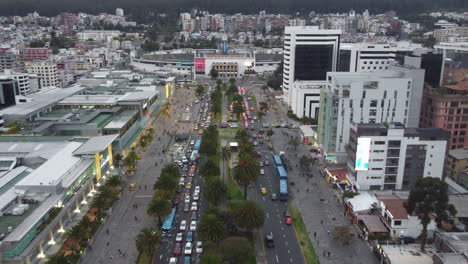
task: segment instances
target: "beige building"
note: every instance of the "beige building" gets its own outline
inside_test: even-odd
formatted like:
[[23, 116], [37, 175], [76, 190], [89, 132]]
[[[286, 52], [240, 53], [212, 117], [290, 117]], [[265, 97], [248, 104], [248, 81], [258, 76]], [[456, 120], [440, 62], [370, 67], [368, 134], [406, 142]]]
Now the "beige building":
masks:
[[468, 169], [468, 148], [460, 148], [454, 149], [449, 151], [446, 169], [446, 175], [459, 184], [463, 186], [468, 186], [468, 176], [466, 172]]
[[434, 37], [437, 41], [442, 42], [444, 42], [449, 41], [449, 37], [468, 37], [468, 27], [452, 27], [450, 28], [446, 28], [434, 29]]
[[53, 63], [47, 62], [28, 62], [30, 63], [26, 63], [25, 67], [28, 73], [36, 74], [40, 79], [41, 87], [60, 87], [60, 85], [58, 75], [57, 65]]

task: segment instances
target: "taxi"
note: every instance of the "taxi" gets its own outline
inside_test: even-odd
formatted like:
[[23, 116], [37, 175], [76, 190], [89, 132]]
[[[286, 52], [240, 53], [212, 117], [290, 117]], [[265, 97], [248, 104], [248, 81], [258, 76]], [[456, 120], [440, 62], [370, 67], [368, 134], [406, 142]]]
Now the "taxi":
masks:
[[261, 193], [262, 195], [266, 195], [267, 193], [267, 192], [266, 188], [261, 188]]

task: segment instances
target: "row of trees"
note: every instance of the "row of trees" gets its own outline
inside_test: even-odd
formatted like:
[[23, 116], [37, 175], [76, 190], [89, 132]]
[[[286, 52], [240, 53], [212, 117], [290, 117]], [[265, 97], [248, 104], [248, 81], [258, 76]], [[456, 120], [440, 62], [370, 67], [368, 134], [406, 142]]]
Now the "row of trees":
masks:
[[218, 84], [212, 93], [210, 98], [211, 100], [211, 107], [210, 111], [215, 115], [222, 112], [222, 105], [223, 95], [221, 90], [221, 86], [218, 86]]
[[248, 133], [245, 129], [239, 129], [235, 137], [239, 142], [239, 152], [238, 159], [237, 163], [234, 168], [234, 174], [235, 178], [243, 182], [244, 182], [244, 198], [247, 199], [247, 186], [255, 182], [260, 174], [260, 169], [259, 164], [256, 158], [256, 152], [253, 145], [250, 141], [250, 137]]

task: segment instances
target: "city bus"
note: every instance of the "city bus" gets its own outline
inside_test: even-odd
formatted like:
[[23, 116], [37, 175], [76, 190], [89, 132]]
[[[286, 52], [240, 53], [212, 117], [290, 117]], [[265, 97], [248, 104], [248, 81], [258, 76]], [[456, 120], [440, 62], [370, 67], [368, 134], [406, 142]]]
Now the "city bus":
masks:
[[172, 229], [175, 216], [176, 212], [176, 208], [174, 207], [173, 206], [171, 213], [165, 217], [162, 227], [162, 231], [164, 232], [168, 232]]
[[193, 150], [191, 154], [190, 161], [193, 164], [197, 163], [198, 157], [198, 150]]
[[198, 151], [200, 147], [201, 143], [201, 141], [202, 140], [198, 139], [195, 144], [194, 146], [194, 150], [197, 150]]
[[274, 160], [276, 166], [281, 166], [283, 165], [281, 157], [279, 155], [275, 155], [273, 156]]
[[283, 179], [281, 181], [280, 179], [280, 184], [279, 199], [282, 201], [286, 201], [288, 199], [288, 195], [287, 180]]
[[280, 178], [281, 179], [287, 179], [288, 176], [287, 175], [286, 171], [283, 166], [277, 166], [277, 171]]

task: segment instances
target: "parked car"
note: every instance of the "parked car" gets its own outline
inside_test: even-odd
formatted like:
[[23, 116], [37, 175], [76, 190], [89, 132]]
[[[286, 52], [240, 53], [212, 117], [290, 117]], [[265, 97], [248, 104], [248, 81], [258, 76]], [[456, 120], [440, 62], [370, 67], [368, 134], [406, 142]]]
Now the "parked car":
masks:
[[177, 264], [177, 258], [175, 257], [171, 257], [169, 261], [169, 264]]
[[190, 231], [196, 231], [197, 226], [196, 221], [191, 221], [190, 227]]
[[183, 239], [183, 234], [184, 233], [181, 232], [177, 233], [176, 238], [176, 242], [181, 242]]
[[197, 219], [197, 212], [193, 211], [191, 214], [191, 221], [196, 221]]
[[186, 256], [185, 255], [183, 264], [191, 264], [191, 260], [190, 256]]
[[202, 241], [198, 241], [196, 244], [196, 253], [198, 254], [202, 254], [203, 252]]
[[263, 175], [265, 174], [265, 171], [262, 169], [260, 169], [260, 174]]

